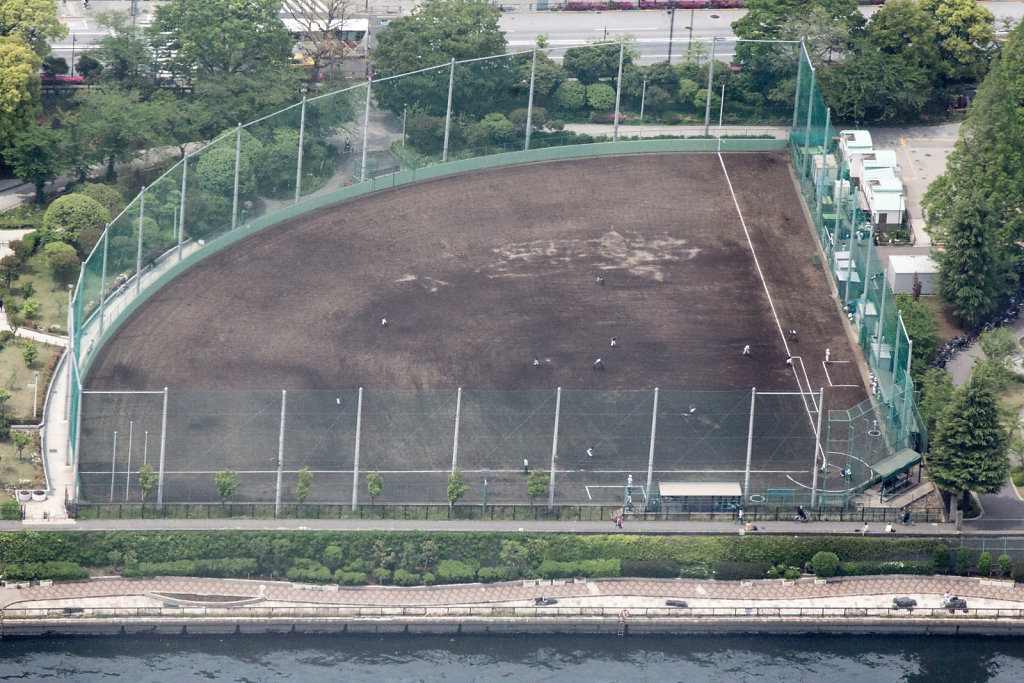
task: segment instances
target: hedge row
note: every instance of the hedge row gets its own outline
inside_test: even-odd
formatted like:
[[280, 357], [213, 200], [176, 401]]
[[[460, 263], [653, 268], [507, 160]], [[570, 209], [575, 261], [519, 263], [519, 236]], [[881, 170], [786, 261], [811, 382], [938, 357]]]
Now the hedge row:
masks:
[[[604, 0], [600, 1], [572, 1], [565, 3], [564, 9], [568, 11], [588, 11], [654, 9], [680, 9], [684, 10], [695, 9], [739, 9], [745, 7], [745, 0], [639, 0], [635, 2], [615, 0]], [[858, 0], [859, 5], [883, 5], [886, 0]]]
[[7, 563], [4, 572], [4, 579], [10, 581], [53, 580], [62, 581], [79, 580], [88, 578], [88, 572], [75, 562], [61, 561], [49, 561], [45, 562]]
[[135, 578], [145, 578], [157, 576], [190, 576], [220, 578], [244, 578], [256, 573], [257, 565], [255, 558], [225, 558], [209, 560], [179, 560], [163, 562], [143, 562], [126, 565], [122, 570], [121, 576]]

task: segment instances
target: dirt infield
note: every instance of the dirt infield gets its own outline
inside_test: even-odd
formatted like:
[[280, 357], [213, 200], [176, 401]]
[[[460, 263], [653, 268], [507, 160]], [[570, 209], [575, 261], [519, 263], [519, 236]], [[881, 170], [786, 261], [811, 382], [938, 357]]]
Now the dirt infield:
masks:
[[[306, 215], [264, 231], [202, 261], [151, 298], [116, 334], [101, 352], [84, 383], [88, 390], [218, 390], [318, 391], [415, 389], [424, 390], [631, 390], [648, 389], [796, 391], [793, 369], [785, 363], [787, 351], [802, 358], [812, 388], [830, 387], [822, 359], [827, 347], [835, 361], [854, 361], [837, 306], [827, 286], [783, 153], [723, 155], [778, 318], [776, 322], [716, 154], [635, 155], [535, 164], [479, 172], [383, 191]], [[109, 432], [118, 428], [87, 400], [83, 421], [82, 472], [110, 472]], [[262, 428], [274, 442], [267, 462], [224, 464], [239, 469], [272, 470], [276, 459], [276, 411], [271, 405]], [[847, 407], [867, 397], [862, 386], [827, 389], [826, 408]], [[415, 469], [441, 475], [452, 457], [450, 442], [442, 454], [423, 454]], [[247, 449], [244, 435], [218, 444]], [[352, 470], [351, 454], [328, 469]], [[647, 452], [638, 446], [634, 460], [646, 470]], [[617, 482], [623, 467], [606, 463], [609, 474]], [[779, 328], [797, 330], [799, 341], [789, 341]], [[169, 428], [168, 455], [175, 453], [175, 431]], [[360, 463], [362, 472], [377, 467], [372, 461]], [[603, 359], [604, 370], [592, 369], [596, 358]], [[810, 450], [797, 459], [809, 464]]]

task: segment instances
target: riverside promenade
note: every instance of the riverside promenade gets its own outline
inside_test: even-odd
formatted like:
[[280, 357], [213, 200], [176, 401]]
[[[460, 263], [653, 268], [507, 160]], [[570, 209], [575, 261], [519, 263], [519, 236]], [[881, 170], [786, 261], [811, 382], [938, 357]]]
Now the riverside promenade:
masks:
[[[724, 582], [702, 579], [613, 579], [533, 581], [403, 588], [374, 586], [358, 587], [318, 586], [268, 581], [184, 578], [180, 577], [132, 580], [112, 578], [52, 585], [0, 589], [2, 635], [189, 633], [343, 632], [348, 633], [472, 633], [525, 632], [548, 633], [614, 633], [763, 632], [771, 633], [846, 632], [1024, 634], [1024, 586], [960, 577], [914, 576], [832, 578], [825, 583], [806, 578], [788, 584], [778, 580]], [[954, 613], [940, 608], [943, 592], [966, 598], [968, 610]], [[918, 601], [913, 611], [892, 609], [892, 597], [907, 596]], [[535, 606], [535, 597], [556, 598], [554, 606]], [[685, 601], [686, 607], [668, 606], [667, 600]]]

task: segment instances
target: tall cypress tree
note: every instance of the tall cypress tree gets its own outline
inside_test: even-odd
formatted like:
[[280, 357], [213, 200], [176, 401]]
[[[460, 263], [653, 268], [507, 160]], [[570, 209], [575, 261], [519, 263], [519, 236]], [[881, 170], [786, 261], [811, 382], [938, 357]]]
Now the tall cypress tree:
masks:
[[939, 290], [941, 297], [952, 305], [954, 316], [970, 327], [979, 326], [990, 317], [1010, 290], [1012, 268], [1008, 256], [1000, 247], [998, 222], [992, 214], [986, 201], [976, 193], [971, 193], [952, 207], [946, 227], [945, 251], [939, 256]]
[[1003, 487], [1009, 470], [1008, 451], [1009, 439], [1007, 430], [1000, 421], [998, 399], [984, 380], [972, 378], [967, 385], [955, 392], [951, 403], [938, 419], [927, 461], [929, 477], [941, 491], [961, 494], [965, 510], [968, 495], [972, 491], [983, 493], [996, 493]]

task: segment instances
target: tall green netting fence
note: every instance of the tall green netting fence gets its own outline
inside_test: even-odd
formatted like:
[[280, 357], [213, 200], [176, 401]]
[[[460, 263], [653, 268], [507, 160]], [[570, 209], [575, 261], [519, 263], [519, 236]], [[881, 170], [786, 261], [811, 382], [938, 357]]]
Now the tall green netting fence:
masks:
[[830, 111], [821, 97], [806, 50], [802, 48], [790, 148], [802, 193], [813, 220], [816, 234], [827, 260], [829, 273], [850, 323], [854, 326], [858, 343], [874, 377], [871, 399], [849, 410], [829, 411], [829, 454], [846, 458], [854, 481], [872, 481], [870, 466], [902, 448], [922, 449], [928, 439], [914, 400], [914, 385], [909, 373], [911, 346], [873, 241], [873, 227], [863, 211], [840, 145], [840, 135], [831, 124]]

